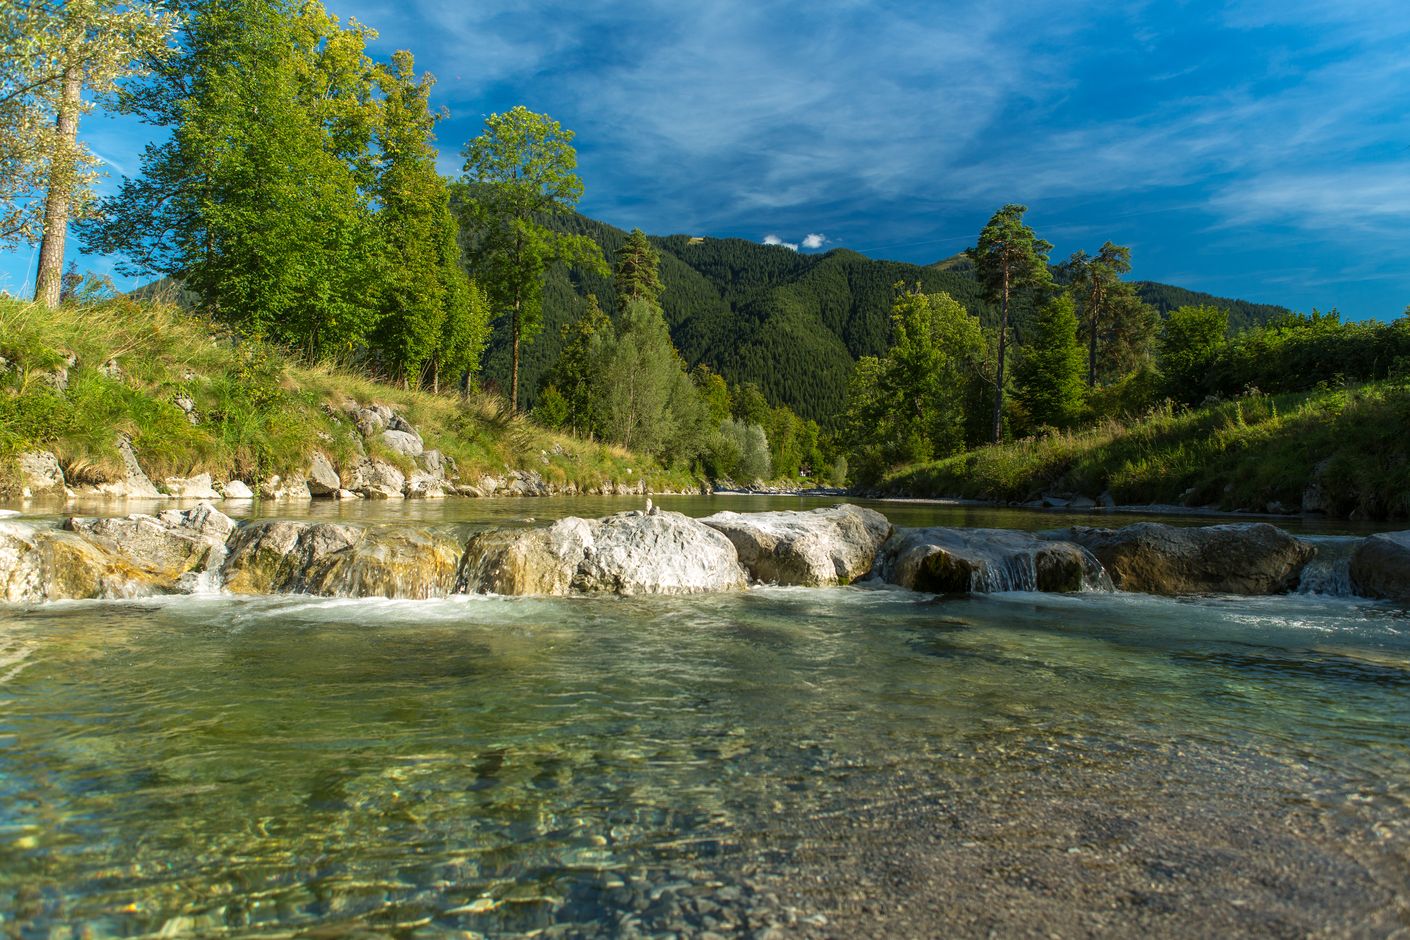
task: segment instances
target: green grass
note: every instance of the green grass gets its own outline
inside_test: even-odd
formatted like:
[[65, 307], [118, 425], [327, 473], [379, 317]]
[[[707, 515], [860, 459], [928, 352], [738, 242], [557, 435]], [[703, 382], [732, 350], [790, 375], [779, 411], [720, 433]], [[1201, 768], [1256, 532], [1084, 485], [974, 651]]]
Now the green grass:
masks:
[[[509, 415], [503, 401], [491, 395], [432, 394], [384, 385], [348, 369], [303, 363], [266, 344], [235, 337], [208, 320], [160, 302], [125, 299], [48, 309], [0, 298], [0, 356], [9, 362], [0, 372], [0, 495], [13, 495], [18, 489], [16, 457], [27, 450], [53, 450], [71, 483], [97, 483], [119, 479], [123, 472], [117, 444], [119, 433], [130, 436], [141, 463], [153, 479], [208, 472], [218, 479], [241, 479], [252, 484], [302, 471], [314, 450], [322, 450], [341, 466], [358, 457], [360, 438], [342, 411], [346, 402], [387, 404], [418, 428], [427, 444], [453, 458], [464, 483], [515, 469], [538, 471], [547, 481], [587, 488], [615, 482], [634, 483], [643, 476], [653, 489], [686, 488], [695, 483], [688, 472], [666, 469], [622, 450], [545, 431], [520, 416]], [[410, 469], [410, 460], [383, 452], [377, 442], [367, 442], [368, 453]], [[201, 421], [194, 426], [176, 401], [189, 396]], [[67, 366], [67, 388], [55, 389], [48, 377]]]
[[1285, 395], [1253, 395], [1188, 411], [1158, 410], [1140, 419], [1107, 422], [1090, 430], [1021, 440], [893, 471], [878, 486], [884, 494], [1024, 501], [1052, 493], [1099, 494], [1108, 490], [1121, 504], [1168, 503], [1261, 511], [1275, 501], [1290, 509], [1300, 508], [1305, 486], [1319, 480], [1329, 514], [1370, 519], [1410, 518], [1410, 389], [1403, 384], [1382, 383]]

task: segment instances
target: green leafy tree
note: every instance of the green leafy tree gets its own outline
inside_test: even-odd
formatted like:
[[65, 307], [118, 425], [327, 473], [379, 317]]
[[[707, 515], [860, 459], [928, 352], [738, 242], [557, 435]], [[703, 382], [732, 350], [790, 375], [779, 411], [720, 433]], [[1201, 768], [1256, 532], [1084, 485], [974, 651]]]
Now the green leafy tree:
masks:
[[615, 339], [607, 356], [601, 388], [604, 431], [608, 439], [624, 447], [655, 456], [660, 454], [674, 431], [675, 419], [670, 407], [672, 395], [676, 388], [675, 373], [684, 371], [675, 351], [662, 312], [655, 306], [642, 300], [632, 300], [621, 313]]
[[90, 202], [95, 162], [90, 150], [78, 141], [79, 118], [94, 105], [83, 98], [86, 90], [109, 102], [119, 81], [145, 73], [151, 62], [167, 54], [175, 17], [148, 3], [119, 4], [110, 0], [10, 0], [0, 12], [0, 124], [0, 248], [39, 239], [40, 247], [35, 299], [50, 308], [58, 304], [62, 290], [64, 253], [70, 221], [83, 215]]
[[951, 454], [964, 447], [967, 406], [981, 377], [979, 366], [986, 348], [979, 322], [947, 294], [926, 295], [915, 289], [902, 292], [892, 305], [895, 342], [884, 358], [866, 357], [859, 361], [848, 391], [848, 408], [843, 424], [856, 471], [871, 479], [895, 465]]
[[439, 246], [442, 253], [440, 270], [446, 274], [445, 316], [442, 321], [440, 341], [432, 358], [432, 389], [439, 393], [443, 375], [455, 377], [462, 392], [468, 394], [475, 382], [490, 330], [490, 304], [485, 292], [473, 281], [466, 279], [459, 267], [460, 251], [458, 243], [443, 238]]
[[716, 427], [731, 414], [731, 401], [728, 385], [723, 377], [713, 371], [703, 363], [696, 366], [691, 372], [691, 378], [707, 409], [711, 426]]
[[1036, 236], [1033, 230], [1021, 221], [1028, 207], [1009, 203], [997, 211], [981, 232], [977, 245], [967, 250], [966, 254], [974, 264], [976, 275], [990, 302], [999, 306], [1000, 313], [994, 382], [995, 390], [992, 414], [992, 441], [997, 444], [1001, 439], [1005, 384], [1005, 372], [1011, 304], [1017, 295], [1041, 293], [1051, 282], [1047, 262], [1052, 245]]
[[1229, 317], [1227, 310], [1209, 306], [1187, 306], [1173, 310], [1166, 321], [1160, 338], [1158, 360], [1167, 393], [1174, 399], [1188, 403], [1195, 403], [1203, 399], [1209, 388], [1208, 378], [1219, 352], [1226, 342]]
[[509, 399], [511, 411], [518, 409], [520, 346], [531, 341], [542, 328], [542, 295], [545, 272], [551, 264], [562, 261], [601, 271], [605, 270], [600, 248], [590, 239], [551, 228], [547, 223], [552, 217], [571, 213], [583, 191], [572, 141], [575, 135], [547, 116], [518, 106], [503, 114], [492, 114], [486, 121], [486, 130], [464, 148], [462, 219], [473, 274], [486, 288], [509, 333], [512, 359]]
[[178, 279], [213, 314], [247, 333], [302, 348], [310, 358], [350, 354], [361, 346], [378, 319], [377, 289], [387, 271], [365, 190], [372, 180], [370, 143], [377, 112], [371, 105], [372, 66], [364, 51], [372, 32], [354, 22], [345, 28], [318, 3], [287, 0], [202, 0], [193, 4], [182, 38], [182, 57], [154, 74], [154, 81], [127, 94], [128, 109], [155, 124], [174, 125], [169, 140], [147, 147], [140, 178], [124, 180], [117, 195], [102, 202], [99, 218], [81, 230], [88, 251], [126, 255], [125, 274], [164, 274]]
[[487, 323], [461, 324], [460, 329], [446, 327], [447, 317], [464, 317], [472, 299], [466, 274], [461, 264], [457, 225], [451, 212], [448, 186], [435, 168], [434, 128], [438, 117], [430, 110], [429, 97], [434, 80], [428, 75], [417, 76], [411, 53], [399, 50], [388, 64], [375, 69], [375, 80], [381, 96], [372, 192], [377, 205], [376, 219], [384, 270], [378, 297], [377, 353], [392, 376], [406, 384], [420, 381], [423, 370], [432, 372], [432, 386], [439, 385], [439, 350], [448, 335], [463, 331], [480, 335], [468, 335], [461, 341], [477, 351], [484, 347]]
[[549, 385], [541, 391], [532, 413], [533, 419], [543, 426], [552, 429], [559, 429], [564, 427], [570, 419], [570, 409], [567, 401], [555, 386]]
[[1071, 428], [1081, 419], [1083, 406], [1083, 355], [1077, 339], [1078, 324], [1074, 301], [1065, 293], [1051, 299], [1040, 308], [1029, 329], [1029, 341], [1016, 368], [1016, 396], [1031, 427]]
[[660, 256], [640, 229], [634, 229], [620, 249], [616, 252], [613, 277], [618, 309], [624, 309], [630, 300], [640, 300], [659, 306], [663, 287], [659, 274]]

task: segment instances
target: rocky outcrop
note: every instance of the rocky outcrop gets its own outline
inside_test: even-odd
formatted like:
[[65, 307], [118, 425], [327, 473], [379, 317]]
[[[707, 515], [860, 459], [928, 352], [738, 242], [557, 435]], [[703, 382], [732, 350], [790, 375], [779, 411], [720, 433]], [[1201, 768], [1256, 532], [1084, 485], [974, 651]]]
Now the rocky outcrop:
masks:
[[746, 586], [746, 576], [731, 542], [721, 533], [679, 513], [625, 512], [599, 520], [564, 519], [543, 530], [484, 532], [470, 541], [462, 567], [461, 589], [478, 593], [681, 594], [739, 590]]
[[339, 597], [381, 597], [420, 599], [445, 596], [454, 589], [462, 550], [459, 542], [445, 535], [419, 530], [368, 530], [340, 524], [280, 521], [253, 523], [241, 529], [229, 543], [229, 556], [222, 570], [227, 590], [243, 594], [300, 593]]
[[121, 478], [107, 480], [103, 482], [76, 487], [81, 494], [113, 498], [153, 499], [164, 498], [162, 494], [146, 474], [140, 465], [130, 439], [125, 435], [120, 435], [117, 442], [117, 449], [123, 465], [123, 474]]
[[75, 533], [37, 528], [20, 523], [0, 522], [0, 600], [15, 603], [32, 603], [42, 601], [143, 596], [162, 592], [162, 588], [147, 575]]
[[1362, 541], [1352, 554], [1350, 564], [1350, 578], [1353, 589], [1362, 596], [1390, 600], [1410, 606], [1410, 530], [1373, 535]]
[[1314, 547], [1267, 523], [1248, 523], [1195, 527], [1178, 527], [1155, 523], [1139, 523], [1119, 529], [1076, 527], [1056, 533], [1057, 537], [1083, 546], [1100, 561], [1118, 588], [1128, 591], [1167, 595], [1198, 593], [1223, 593], [1257, 595], [1285, 593], [1296, 587], [1302, 569], [1315, 553]]
[[255, 494], [245, 482], [240, 480], [231, 480], [220, 487], [223, 498], [230, 500], [246, 500], [253, 499]]
[[17, 459], [22, 497], [64, 496], [66, 491], [64, 474], [57, 458], [53, 453], [45, 451], [21, 453]]
[[415, 457], [421, 455], [424, 450], [424, 443], [418, 434], [397, 430], [388, 430], [381, 433], [381, 440], [388, 450], [394, 453], [409, 457]]
[[111, 556], [122, 559], [126, 566], [141, 573], [148, 582], [166, 592], [194, 588], [194, 577], [221, 564], [226, 554], [226, 542], [236, 529], [236, 523], [207, 502], [192, 509], [166, 511], [157, 516], [136, 514], [121, 518], [69, 518], [64, 525], [66, 530], [76, 533]]
[[878, 512], [849, 505], [808, 510], [753, 513], [721, 512], [699, 521], [725, 535], [735, 547], [740, 562], [754, 581], [783, 585], [819, 586], [851, 583], [870, 572], [879, 549], [893, 531], [890, 522]]
[[591, 523], [581, 518], [569, 517], [543, 528], [490, 530], [474, 535], [467, 544], [460, 572], [459, 591], [508, 595], [565, 595], [570, 593], [579, 567], [595, 543]]
[[398, 468], [384, 461], [364, 457], [355, 464], [350, 472], [347, 488], [361, 496], [368, 499], [401, 499], [405, 495], [406, 477]]
[[883, 581], [909, 589], [934, 593], [987, 593], [1009, 591], [1071, 592], [1095, 588], [1106, 588], [1110, 585], [1100, 564], [1085, 549], [1069, 542], [1041, 539], [1024, 532], [990, 529], [931, 528], [900, 529], [881, 547], [872, 574]]

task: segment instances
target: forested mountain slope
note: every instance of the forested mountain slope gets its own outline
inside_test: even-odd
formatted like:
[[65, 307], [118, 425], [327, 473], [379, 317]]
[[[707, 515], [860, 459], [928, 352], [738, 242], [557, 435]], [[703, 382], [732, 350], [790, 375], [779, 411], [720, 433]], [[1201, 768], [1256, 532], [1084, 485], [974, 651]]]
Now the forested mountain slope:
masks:
[[[662, 301], [675, 344], [689, 367], [702, 362], [734, 383], [755, 382], [773, 404], [785, 403], [801, 415], [825, 423], [841, 410], [853, 364], [858, 357], [883, 354], [890, 340], [890, 311], [897, 283], [920, 284], [926, 292], [946, 291], [991, 326], [991, 310], [982, 300], [968, 259], [961, 255], [927, 266], [873, 259], [843, 248], [816, 256], [738, 239], [719, 239], [674, 235], [650, 239], [661, 255]], [[587, 294], [596, 294], [604, 310], [615, 316], [611, 278], [584, 270], [559, 270], [550, 273], [544, 293], [544, 331], [523, 352], [521, 381], [531, 404], [542, 382], [564, 345], [559, 331], [582, 312]], [[1227, 299], [1153, 282], [1136, 282], [1139, 295], [1163, 314], [1180, 305], [1209, 304], [1229, 309], [1231, 329], [1238, 331], [1286, 312], [1285, 308]], [[628, 233], [579, 214], [561, 224], [598, 242], [609, 261]], [[509, 350], [503, 334], [498, 332], [485, 360], [484, 379], [504, 387], [509, 373]], [[1022, 341], [1023, 322], [1016, 323]]]

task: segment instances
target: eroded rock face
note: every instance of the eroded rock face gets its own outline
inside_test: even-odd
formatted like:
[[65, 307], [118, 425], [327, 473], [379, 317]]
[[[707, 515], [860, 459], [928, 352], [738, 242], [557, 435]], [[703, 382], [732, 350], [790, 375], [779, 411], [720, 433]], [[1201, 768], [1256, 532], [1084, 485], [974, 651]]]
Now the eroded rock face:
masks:
[[45, 451], [20, 453], [17, 461], [20, 474], [23, 495], [39, 497], [65, 495], [65, 479], [60, 465], [54, 453]]
[[546, 529], [490, 532], [477, 535], [469, 544], [462, 570], [463, 589], [482, 593], [611, 594], [681, 594], [741, 590], [747, 583], [732, 543], [719, 532], [681, 514], [628, 512], [598, 520], [564, 519]]
[[446, 596], [454, 590], [462, 545], [448, 536], [421, 530], [369, 530], [335, 523], [281, 522], [257, 522], [240, 529], [229, 543], [229, 556], [223, 568], [226, 589], [241, 594], [298, 593], [337, 597], [379, 597], [419, 599]]
[[1363, 540], [1354, 551], [1350, 564], [1350, 576], [1353, 588], [1362, 596], [1390, 600], [1410, 606], [1410, 531], [1375, 534]]
[[381, 437], [383, 444], [394, 453], [410, 457], [415, 457], [423, 454], [424, 444], [419, 435], [399, 430], [389, 430], [382, 432]]
[[570, 593], [578, 568], [593, 544], [593, 533], [589, 521], [569, 516], [546, 528], [490, 530], [476, 534], [467, 544], [460, 572], [459, 590], [469, 593], [488, 593], [506, 595], [565, 595]]
[[1040, 539], [1028, 533], [993, 529], [930, 528], [900, 529], [881, 547], [872, 574], [885, 582], [914, 590], [938, 593], [1025, 591], [1066, 592], [1105, 588], [1110, 584], [1096, 559], [1083, 548], [1069, 542]]
[[234, 521], [206, 502], [189, 510], [168, 510], [157, 516], [133, 514], [123, 518], [69, 518], [64, 528], [81, 536], [110, 555], [120, 559], [165, 591], [184, 588], [183, 579], [190, 574], [196, 574], [220, 565], [224, 559], [226, 542], [236, 528]]
[[361, 539], [364, 531], [356, 527], [327, 523], [274, 521], [252, 523], [238, 530], [228, 543], [228, 556], [222, 568], [225, 586], [231, 592], [243, 594], [297, 593], [303, 591], [307, 571], [314, 563], [322, 561], [325, 555], [351, 547]]
[[0, 523], [0, 600], [15, 603], [30, 603], [42, 601], [143, 596], [165, 591], [146, 574], [75, 533], [55, 530], [41, 530], [19, 523]]
[[820, 586], [853, 582], [870, 572], [879, 549], [893, 531], [890, 522], [878, 512], [848, 505], [803, 511], [749, 513], [721, 512], [699, 521], [725, 535], [736, 549], [740, 563], [755, 581], [784, 585]]
[[1178, 527], [1155, 523], [1139, 523], [1119, 529], [1076, 527], [1058, 533], [1059, 537], [1085, 547], [1102, 563], [1118, 589], [1155, 594], [1223, 593], [1261, 595], [1285, 593], [1297, 586], [1301, 570], [1315, 553], [1315, 548], [1268, 523], [1248, 523], [1195, 527]]

